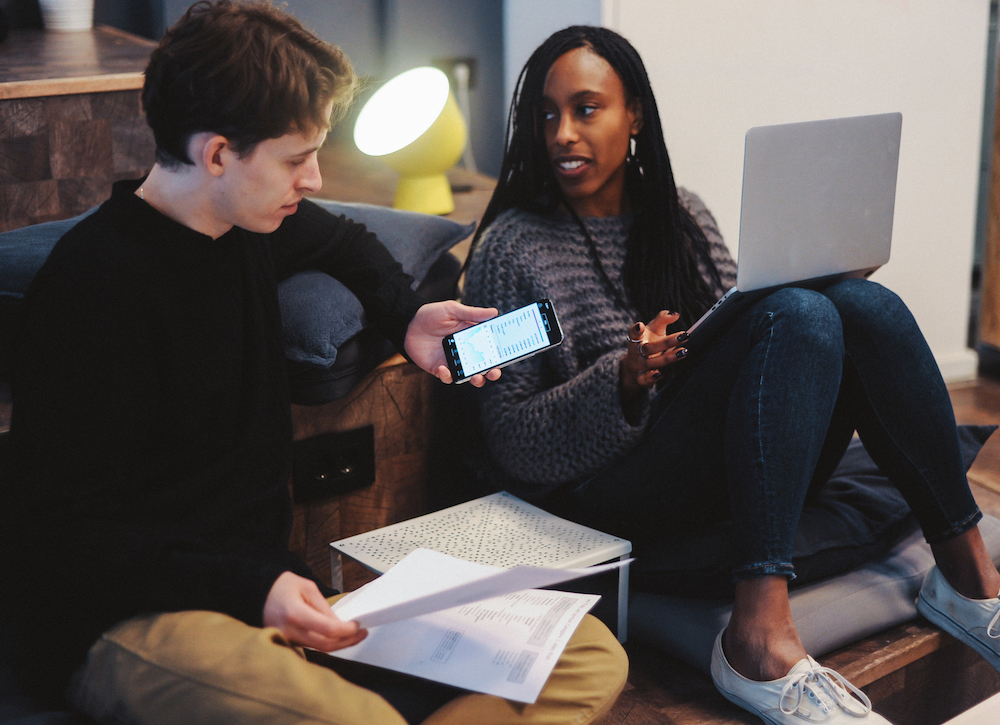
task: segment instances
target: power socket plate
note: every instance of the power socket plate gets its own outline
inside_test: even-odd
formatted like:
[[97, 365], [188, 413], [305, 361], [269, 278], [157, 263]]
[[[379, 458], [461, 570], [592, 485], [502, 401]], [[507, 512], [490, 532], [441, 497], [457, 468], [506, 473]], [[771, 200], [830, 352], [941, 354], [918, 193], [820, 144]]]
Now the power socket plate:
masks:
[[371, 485], [375, 479], [374, 426], [368, 426], [343, 432], [329, 433], [298, 441], [293, 444], [293, 499], [296, 504], [303, 504], [356, 490]]

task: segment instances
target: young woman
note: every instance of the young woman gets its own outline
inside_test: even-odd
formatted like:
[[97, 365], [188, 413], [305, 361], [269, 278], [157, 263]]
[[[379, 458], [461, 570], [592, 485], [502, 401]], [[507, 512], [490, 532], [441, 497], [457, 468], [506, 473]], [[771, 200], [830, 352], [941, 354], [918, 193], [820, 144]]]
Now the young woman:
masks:
[[903, 493], [917, 517], [939, 563], [921, 592], [920, 611], [976, 648], [1000, 670], [999, 579], [976, 526], [981, 517], [966, 480], [949, 396], [931, 353], [908, 309], [894, 294], [875, 283], [851, 278], [822, 290], [782, 289], [749, 308], [707, 348], [687, 354], [684, 330], [733, 283], [735, 268], [711, 215], [695, 195], [675, 187], [656, 106], [641, 59], [628, 42], [607, 28], [570, 27], [553, 35], [534, 52], [521, 74], [510, 115], [503, 168], [467, 268], [465, 302], [509, 310], [541, 298], [551, 298], [567, 335], [563, 346], [508, 368], [501, 383], [476, 391], [487, 446], [482, 463], [500, 485], [574, 519], [633, 540], [638, 558], [646, 544], [729, 519], [734, 533], [735, 597], [732, 619], [715, 641], [712, 676], [724, 696], [773, 723], [813, 720], [883, 722], [862, 693], [808, 656], [795, 632], [786, 585], [794, 575], [790, 556], [798, 519], [809, 484], [829, 477], [856, 429], [871, 455]]

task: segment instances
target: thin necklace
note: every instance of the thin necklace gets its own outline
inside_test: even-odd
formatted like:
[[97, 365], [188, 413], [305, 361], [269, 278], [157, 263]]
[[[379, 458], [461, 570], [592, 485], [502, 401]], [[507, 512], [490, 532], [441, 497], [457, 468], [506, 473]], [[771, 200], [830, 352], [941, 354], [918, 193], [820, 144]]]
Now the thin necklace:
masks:
[[138, 190], [139, 191], [140, 199], [144, 201], [144, 195], [143, 186], [140, 186]]
[[619, 291], [618, 286], [613, 283], [605, 269], [594, 241], [584, 222], [573, 212], [574, 217], [583, 233], [587, 245], [590, 258], [608, 292], [611, 293], [615, 306], [627, 314], [630, 314], [629, 307], [624, 301]]

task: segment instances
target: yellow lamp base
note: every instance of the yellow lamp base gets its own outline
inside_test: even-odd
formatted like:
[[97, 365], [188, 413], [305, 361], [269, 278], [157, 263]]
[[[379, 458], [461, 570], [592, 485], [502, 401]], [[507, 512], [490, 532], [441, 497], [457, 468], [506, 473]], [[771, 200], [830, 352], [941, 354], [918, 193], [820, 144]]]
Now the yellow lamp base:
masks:
[[398, 183], [393, 206], [400, 209], [438, 215], [451, 213], [455, 208], [454, 200], [451, 192], [451, 188], [446, 175], [442, 173], [428, 176], [401, 176]]

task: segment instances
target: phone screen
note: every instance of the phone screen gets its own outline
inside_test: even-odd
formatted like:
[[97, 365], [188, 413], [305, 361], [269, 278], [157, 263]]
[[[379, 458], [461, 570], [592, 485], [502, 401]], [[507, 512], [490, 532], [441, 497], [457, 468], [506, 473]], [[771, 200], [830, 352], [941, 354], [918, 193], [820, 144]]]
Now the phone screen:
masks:
[[505, 365], [557, 344], [563, 339], [549, 300], [542, 300], [448, 336], [444, 341], [446, 354], [454, 376], [463, 380], [475, 374]]

